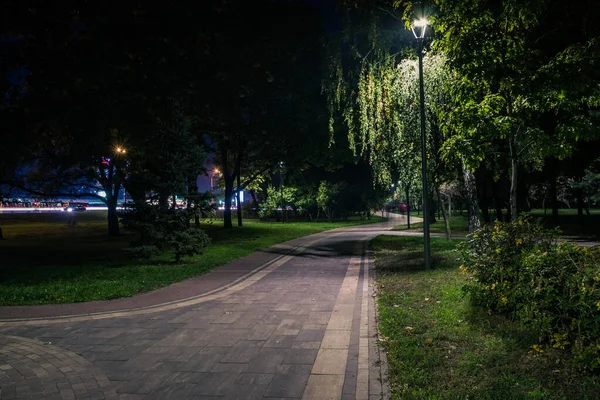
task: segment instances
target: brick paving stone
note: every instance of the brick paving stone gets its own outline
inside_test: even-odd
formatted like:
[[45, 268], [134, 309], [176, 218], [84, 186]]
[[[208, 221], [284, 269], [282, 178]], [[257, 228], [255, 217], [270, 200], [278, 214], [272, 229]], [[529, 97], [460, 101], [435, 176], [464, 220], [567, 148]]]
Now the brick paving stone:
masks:
[[315, 361], [318, 351], [318, 349], [305, 349], [294, 348], [287, 350], [286, 355], [282, 363], [285, 364], [292, 364], [313, 365]]
[[[88, 376], [103, 375], [98, 368], [75, 353], [33, 340], [20, 337], [0, 335], [0, 365], [2, 365], [2, 372], [13, 381], [0, 380], [0, 395], [2, 399], [24, 399], [28, 398], [45, 399], [54, 397], [64, 399], [80, 399], [91, 398], [91, 393], [102, 394], [102, 398], [109, 398], [116, 399], [116, 392], [112, 386], [103, 386], [95, 379], [81, 380], [80, 376], [84, 375]], [[52, 365], [59, 365], [59, 368], [46, 368]], [[27, 380], [19, 379], [27, 376]]]
[[272, 348], [265, 348], [263, 347], [253, 359], [249, 363], [246, 369], [247, 372], [256, 373], [276, 373], [285, 358], [287, 353], [283, 352], [278, 349]]
[[310, 366], [300, 365], [281, 365], [269, 385], [264, 395], [266, 397], [300, 397], [304, 391], [307, 382], [310, 375]]

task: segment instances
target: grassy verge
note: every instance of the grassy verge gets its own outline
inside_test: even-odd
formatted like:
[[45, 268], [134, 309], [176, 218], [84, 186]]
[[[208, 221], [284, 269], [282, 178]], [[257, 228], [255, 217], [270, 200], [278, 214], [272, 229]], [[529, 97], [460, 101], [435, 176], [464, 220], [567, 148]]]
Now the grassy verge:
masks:
[[453, 250], [456, 242], [449, 243], [442, 239], [431, 239], [435, 270], [423, 271], [422, 238], [381, 236], [371, 242], [375, 252], [375, 265], [377, 270], [379, 321], [384, 346], [387, 352], [394, 399], [600, 399], [600, 378], [573, 371], [564, 359], [564, 353], [549, 351], [540, 354], [532, 350], [531, 345], [537, 342], [534, 334], [520, 330], [515, 323], [503, 318], [490, 316], [487, 312], [471, 306], [461, 289], [468, 279], [457, 267], [457, 254]]
[[[450, 219], [450, 227], [452, 235], [464, 235], [468, 234], [468, 218], [465, 216], [451, 216]], [[434, 223], [430, 225], [430, 233], [445, 233], [445, 224], [443, 218], [441, 218]], [[423, 222], [413, 223], [411, 221], [411, 231], [422, 231], [423, 226]], [[408, 230], [408, 226], [406, 225], [400, 225], [394, 228], [394, 230]], [[412, 213], [410, 217], [414, 216]]]
[[284, 241], [339, 227], [382, 221], [377, 216], [368, 221], [353, 219], [343, 222], [295, 223], [269, 223], [246, 220], [243, 227], [230, 230], [223, 229], [220, 220], [203, 226], [214, 242], [202, 255], [186, 259], [184, 263], [173, 264], [168, 253], [150, 262], [126, 260], [120, 250], [136, 237], [128, 232], [116, 238], [107, 237], [103, 216], [89, 213], [80, 219], [76, 227], [68, 227], [60, 217], [41, 216], [35, 217], [12, 216], [1, 221], [7, 240], [0, 242], [2, 261], [0, 265], [0, 305], [21, 305], [67, 303], [109, 299], [129, 296], [162, 287], [203, 273], [235, 259]]

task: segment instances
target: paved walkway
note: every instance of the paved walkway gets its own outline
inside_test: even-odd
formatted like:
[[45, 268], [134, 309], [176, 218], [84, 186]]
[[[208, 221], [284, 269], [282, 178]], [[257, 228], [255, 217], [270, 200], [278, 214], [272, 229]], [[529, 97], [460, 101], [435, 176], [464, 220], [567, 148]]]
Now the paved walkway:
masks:
[[151, 293], [120, 300], [56, 306], [0, 307], [0, 399], [293, 399], [386, 399], [389, 394], [386, 383], [386, 361], [377, 344], [376, 317], [373, 296], [373, 271], [367, 241], [398, 223], [399, 216], [392, 215], [393, 222], [344, 228], [296, 239], [237, 260], [210, 273]]

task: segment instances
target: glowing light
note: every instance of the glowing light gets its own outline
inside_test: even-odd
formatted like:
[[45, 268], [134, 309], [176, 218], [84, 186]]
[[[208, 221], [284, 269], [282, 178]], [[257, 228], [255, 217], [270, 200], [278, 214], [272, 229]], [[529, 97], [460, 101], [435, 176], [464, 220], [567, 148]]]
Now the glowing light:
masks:
[[115, 149], [116, 153], [121, 154], [126, 154], [126, 149], [124, 147], [118, 146]]
[[421, 18], [419, 19], [414, 21], [412, 25], [411, 29], [416, 39], [422, 39], [425, 37], [426, 29], [429, 24], [429, 21], [425, 18]]
[[104, 197], [105, 199], [106, 195], [106, 192], [104, 191], [99, 191], [97, 192], [98, 196]]
[[425, 26], [429, 25], [429, 21], [425, 18], [421, 18], [419, 19], [414, 21], [413, 25], [415, 26], [413, 27], [427, 27]]

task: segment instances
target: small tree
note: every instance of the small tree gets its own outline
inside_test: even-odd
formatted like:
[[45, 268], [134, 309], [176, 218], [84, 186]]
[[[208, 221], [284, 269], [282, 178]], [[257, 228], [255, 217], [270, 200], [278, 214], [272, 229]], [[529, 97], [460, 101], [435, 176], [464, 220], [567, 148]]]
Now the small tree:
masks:
[[279, 222], [279, 215], [277, 210], [281, 208], [283, 216], [283, 210], [294, 203], [296, 199], [297, 189], [292, 187], [283, 187], [278, 189], [270, 185], [267, 190], [267, 199], [262, 204], [262, 208], [259, 213], [260, 218], [271, 217], [275, 217]]
[[169, 250], [173, 251], [175, 262], [180, 262], [183, 257], [202, 253], [205, 248], [210, 244], [210, 239], [204, 231], [191, 224], [191, 220], [195, 218], [198, 210], [193, 208], [181, 210], [167, 209], [153, 205], [137, 205], [134, 209], [121, 215], [121, 221], [128, 230], [139, 232], [141, 236], [137, 245], [127, 250], [128, 255], [135, 257], [146, 258], [155, 254], [160, 250], [164, 251]]
[[324, 212], [330, 222], [340, 216], [345, 217], [346, 214], [341, 195], [345, 187], [345, 182], [341, 183], [331, 183], [323, 180], [320, 184], [317, 195], [317, 203]]

